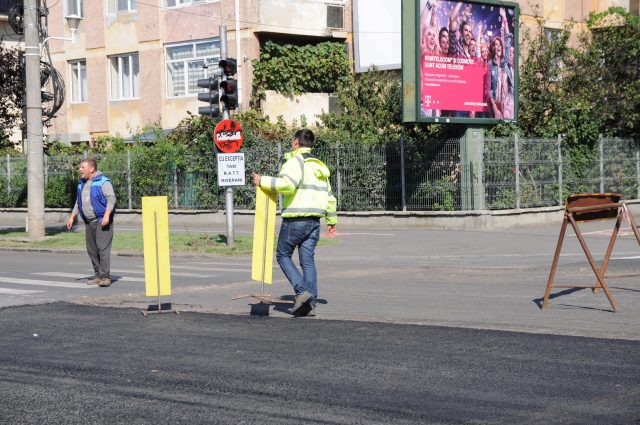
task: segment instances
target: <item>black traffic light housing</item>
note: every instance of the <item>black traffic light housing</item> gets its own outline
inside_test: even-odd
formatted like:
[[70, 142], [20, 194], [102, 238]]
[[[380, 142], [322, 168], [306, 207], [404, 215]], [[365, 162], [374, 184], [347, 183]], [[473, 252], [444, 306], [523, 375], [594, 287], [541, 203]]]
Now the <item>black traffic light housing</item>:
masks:
[[197, 86], [201, 88], [205, 88], [209, 90], [208, 92], [204, 92], [198, 93], [198, 100], [209, 103], [209, 105], [197, 108], [200, 115], [207, 115], [214, 118], [220, 114], [220, 107], [219, 103], [220, 97], [220, 90], [219, 92], [220, 83], [218, 77], [208, 77], [210, 78], [198, 79]]
[[228, 79], [220, 82], [220, 87], [223, 93], [220, 97], [220, 101], [224, 103], [226, 110], [231, 110], [236, 108], [238, 103], [237, 86], [237, 81], [233, 79]]
[[237, 108], [238, 104], [237, 80], [232, 77], [237, 73], [237, 63], [235, 58], [227, 58], [219, 61], [219, 67], [221, 68], [223, 75], [223, 81], [220, 82], [221, 95], [220, 96], [220, 101], [224, 106], [225, 110], [229, 111]]
[[235, 75], [237, 72], [237, 64], [236, 59], [232, 58], [227, 58], [219, 61], [219, 66], [222, 70], [223, 73], [228, 77]]

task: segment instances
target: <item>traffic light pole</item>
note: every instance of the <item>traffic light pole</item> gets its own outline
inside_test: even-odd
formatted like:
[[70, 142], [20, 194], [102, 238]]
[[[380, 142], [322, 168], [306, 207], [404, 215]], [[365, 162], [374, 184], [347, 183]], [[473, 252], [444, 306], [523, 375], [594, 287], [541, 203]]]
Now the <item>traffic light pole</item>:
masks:
[[27, 225], [30, 238], [43, 238], [45, 234], [44, 186], [43, 178], [44, 174], [43, 163], [44, 156], [43, 147], [43, 136], [42, 109], [40, 87], [40, 49], [38, 28], [39, 20], [38, 0], [24, 0], [25, 69], [26, 79], [25, 83], [26, 91], [26, 146], [27, 150], [28, 186], [28, 208]]
[[[234, 231], [233, 190], [233, 186], [227, 186], [225, 189], [226, 224], [227, 247], [233, 247], [235, 243]], [[219, 28], [221, 52], [221, 58], [227, 58], [227, 31], [225, 25], [220, 25]], [[222, 119], [229, 119], [230, 117], [228, 108], [225, 107], [222, 114]], [[222, 73], [222, 78], [226, 79], [225, 73]]]

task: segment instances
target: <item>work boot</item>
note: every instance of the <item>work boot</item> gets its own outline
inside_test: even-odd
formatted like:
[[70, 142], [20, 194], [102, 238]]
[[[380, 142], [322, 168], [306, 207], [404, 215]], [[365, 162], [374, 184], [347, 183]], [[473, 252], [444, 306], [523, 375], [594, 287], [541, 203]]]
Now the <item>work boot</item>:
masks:
[[307, 291], [305, 291], [300, 294], [295, 296], [295, 303], [291, 311], [292, 314], [295, 314], [297, 310], [298, 310], [304, 305], [308, 305], [312, 299], [312, 295]]
[[98, 283], [100, 287], [107, 287], [111, 286], [112, 281], [111, 281], [110, 277], [104, 277], [100, 279], [99, 283]]
[[87, 281], [87, 285], [98, 285], [102, 279], [100, 276], [96, 275], [95, 277]]
[[316, 313], [315, 312], [315, 306], [310, 304], [304, 304], [297, 310], [293, 313], [294, 318], [295, 317], [315, 317]]

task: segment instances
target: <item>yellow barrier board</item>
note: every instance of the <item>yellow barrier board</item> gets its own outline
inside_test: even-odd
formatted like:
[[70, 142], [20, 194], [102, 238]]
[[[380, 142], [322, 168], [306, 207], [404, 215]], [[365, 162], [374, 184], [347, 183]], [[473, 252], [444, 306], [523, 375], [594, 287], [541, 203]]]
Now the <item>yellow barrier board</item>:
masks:
[[272, 280], [275, 223], [276, 219], [276, 193], [268, 192], [258, 187], [256, 191], [256, 206], [254, 220], [253, 247], [252, 256], [252, 279], [261, 282], [271, 284]]
[[168, 217], [168, 205], [166, 196], [158, 196], [156, 197], [142, 197], [142, 212], [144, 255], [145, 278], [146, 296], [160, 296], [171, 295], [170, 255], [169, 246]]

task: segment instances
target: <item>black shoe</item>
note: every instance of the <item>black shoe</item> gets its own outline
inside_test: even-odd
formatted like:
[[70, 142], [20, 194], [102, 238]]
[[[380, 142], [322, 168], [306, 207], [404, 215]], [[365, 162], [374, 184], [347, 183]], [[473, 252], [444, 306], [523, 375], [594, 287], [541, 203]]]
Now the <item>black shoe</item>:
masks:
[[314, 306], [310, 304], [304, 304], [297, 310], [293, 313], [294, 318], [295, 317], [315, 317], [315, 306]]
[[294, 314], [304, 305], [309, 305], [310, 302], [312, 298], [312, 295], [307, 291], [305, 291], [295, 297], [295, 303], [291, 311], [292, 314]]

